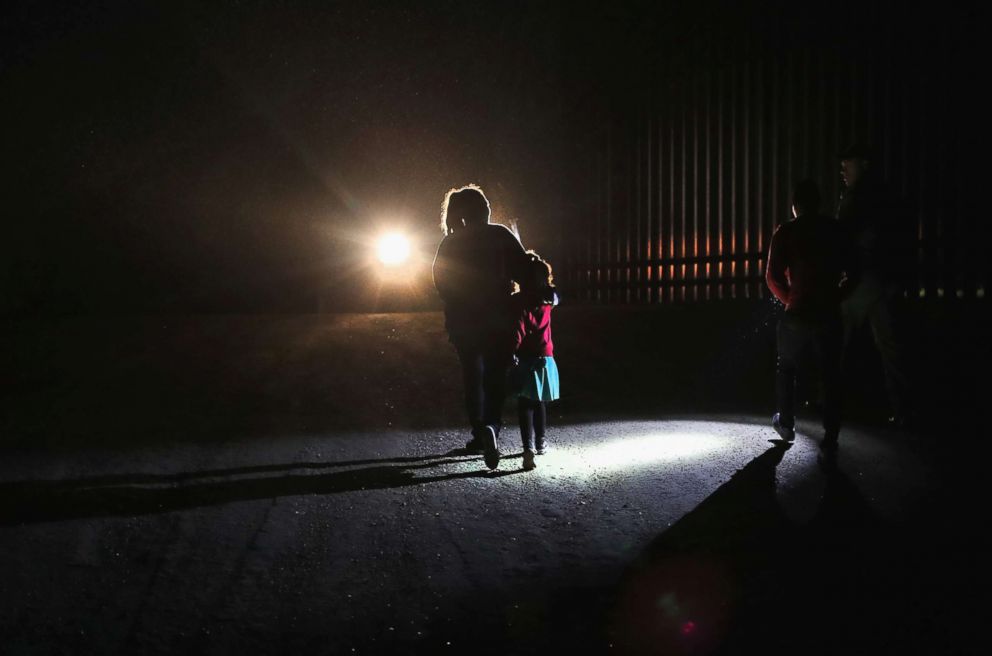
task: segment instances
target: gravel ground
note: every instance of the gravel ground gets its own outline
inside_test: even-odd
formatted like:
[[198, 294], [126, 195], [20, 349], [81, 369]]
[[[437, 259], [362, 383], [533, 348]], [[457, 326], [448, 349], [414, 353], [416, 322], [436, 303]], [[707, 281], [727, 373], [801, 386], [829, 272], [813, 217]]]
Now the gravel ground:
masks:
[[[654, 541], [759, 457], [777, 449], [768, 426], [750, 417], [568, 424], [553, 429], [555, 447], [533, 472], [522, 472], [512, 425], [503, 434], [506, 456], [497, 472], [488, 473], [478, 456], [456, 455], [466, 435], [451, 431], [317, 434], [175, 448], [93, 451], [62, 457], [23, 454], [3, 462], [3, 520], [0, 535], [5, 610], [0, 628], [7, 653], [277, 653], [292, 645], [324, 653], [481, 653], [526, 653], [577, 641], [599, 654], [620, 648], [624, 629], [610, 623], [624, 575]], [[840, 464], [873, 514], [897, 524], [928, 490], [932, 473], [917, 455], [870, 435], [853, 432]], [[786, 522], [798, 527], [813, 523], [827, 486], [815, 440], [802, 434], [782, 456], [772, 494]], [[726, 621], [708, 623], [706, 612], [679, 625], [709, 636], [687, 651], [708, 651], [727, 632]], [[718, 585], [741, 589], [739, 577], [725, 573]]]
[[[837, 461], [820, 457], [815, 424], [805, 423], [795, 444], [786, 450], [769, 428], [773, 314], [766, 304], [662, 308], [562, 308], [555, 321], [564, 396], [552, 414], [554, 451], [540, 458], [537, 471], [523, 473], [513, 425], [502, 436], [507, 455], [497, 473], [456, 449], [465, 443], [458, 368], [437, 313], [317, 316], [100, 317], [4, 323], [0, 406], [0, 652], [5, 654], [284, 653], [290, 648], [330, 654], [536, 653], [733, 654], [963, 653], [980, 639], [987, 551], [982, 464], [966, 448], [976, 433], [969, 415], [918, 438], [875, 428], [845, 428]], [[943, 361], [930, 386], [971, 389]], [[712, 413], [723, 404], [761, 410], [761, 416]], [[618, 343], [639, 355], [620, 359], [606, 346]]]

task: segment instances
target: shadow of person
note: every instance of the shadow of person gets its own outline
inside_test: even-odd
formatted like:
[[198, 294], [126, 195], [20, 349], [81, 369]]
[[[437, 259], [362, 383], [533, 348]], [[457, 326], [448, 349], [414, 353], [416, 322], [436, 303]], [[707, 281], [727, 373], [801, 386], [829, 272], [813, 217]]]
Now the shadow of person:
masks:
[[[141, 474], [104, 476], [62, 481], [26, 481], [0, 484], [0, 525], [11, 525], [90, 517], [127, 516], [167, 512], [248, 500], [310, 494], [333, 494], [352, 491], [405, 487], [458, 479], [499, 477], [514, 474], [520, 470], [479, 470], [430, 474], [418, 477], [417, 472], [441, 466], [469, 462], [475, 458], [457, 459], [441, 455], [374, 460], [361, 460], [333, 463], [296, 463], [284, 465], [269, 465], [162, 475]], [[357, 467], [317, 474], [303, 473], [287, 473], [295, 470], [339, 468]], [[286, 475], [241, 477], [245, 475], [274, 472]]]
[[[802, 609], [791, 614], [789, 627], [783, 632], [790, 642], [796, 643], [803, 632], [818, 638], [807, 645], [808, 653], [828, 654], [860, 652], [864, 653], [913, 652], [912, 645], [896, 627], [902, 621], [886, 611], [886, 607], [902, 606], [894, 597], [896, 588], [883, 584], [901, 567], [886, 553], [887, 527], [871, 508], [855, 484], [839, 464], [837, 450], [828, 450], [819, 455], [817, 462], [824, 479], [823, 494], [811, 522], [796, 528], [796, 551], [785, 565], [793, 574], [785, 589], [794, 608]], [[896, 648], [903, 641], [903, 648]]]
[[884, 653], [886, 644], [898, 644], [907, 620], [879, 608], [892, 593], [892, 581], [903, 569], [886, 556], [885, 527], [839, 464], [836, 452], [822, 454], [817, 460], [824, 479], [823, 494], [809, 523], [801, 526], [790, 521], [776, 498], [776, 468], [792, 445], [772, 439], [773, 447], [747, 465], [681, 520], [654, 540], [623, 576], [614, 599], [609, 631], [621, 654], [825, 653], [851, 653], [871, 644]]
[[878, 519], [856, 486], [840, 466], [838, 460], [838, 453], [836, 449], [821, 452], [817, 459], [818, 467], [825, 479], [824, 492], [816, 513], [806, 530], [809, 540], [822, 544], [834, 537], [844, 535], [837, 529], [857, 530], [873, 532], [879, 525]]
[[720, 645], [730, 630], [744, 598], [753, 593], [770, 562], [790, 548], [791, 524], [778, 504], [775, 491], [775, 471], [791, 444], [775, 440], [773, 447], [748, 464], [700, 504], [652, 542], [622, 576], [617, 591], [610, 633], [621, 653], [648, 654], [709, 653]]
[[454, 458], [466, 456], [463, 460], [449, 460], [433, 463], [437, 465], [461, 462], [482, 458], [466, 450], [456, 448], [445, 453], [420, 456], [399, 456], [391, 458], [364, 459], [330, 462], [298, 462], [279, 464], [271, 464], [164, 474], [131, 473], [95, 476], [78, 479], [0, 483], [0, 495], [24, 485], [33, 485], [44, 486], [49, 489], [128, 485], [179, 483], [204, 478], [225, 477], [256, 473], [270, 473], [309, 469], [313, 470], [330, 469], [390, 463], [418, 463], [447, 458]]

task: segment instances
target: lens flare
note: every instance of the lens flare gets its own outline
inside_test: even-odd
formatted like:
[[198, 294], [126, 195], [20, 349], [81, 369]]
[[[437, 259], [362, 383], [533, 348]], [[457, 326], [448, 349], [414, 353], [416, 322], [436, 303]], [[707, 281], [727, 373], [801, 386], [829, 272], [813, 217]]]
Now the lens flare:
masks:
[[377, 247], [378, 257], [382, 264], [391, 267], [398, 266], [406, 262], [409, 258], [411, 249], [409, 239], [402, 235], [397, 233], [392, 233], [383, 236], [379, 239]]

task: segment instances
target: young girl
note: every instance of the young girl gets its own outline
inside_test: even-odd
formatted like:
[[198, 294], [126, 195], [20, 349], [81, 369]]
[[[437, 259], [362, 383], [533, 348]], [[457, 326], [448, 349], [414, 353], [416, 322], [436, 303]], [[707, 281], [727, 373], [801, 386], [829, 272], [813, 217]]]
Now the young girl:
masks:
[[523, 468], [528, 471], [535, 469], [535, 454], [544, 454], [548, 448], [546, 440], [546, 403], [559, 399], [559, 380], [557, 367], [553, 355], [553, 346], [551, 332], [551, 310], [559, 302], [553, 283], [552, 267], [531, 250], [531, 274], [522, 276], [519, 293], [515, 295], [519, 316], [517, 324], [516, 350], [519, 361], [519, 372], [522, 385], [518, 393], [518, 412], [523, 448]]

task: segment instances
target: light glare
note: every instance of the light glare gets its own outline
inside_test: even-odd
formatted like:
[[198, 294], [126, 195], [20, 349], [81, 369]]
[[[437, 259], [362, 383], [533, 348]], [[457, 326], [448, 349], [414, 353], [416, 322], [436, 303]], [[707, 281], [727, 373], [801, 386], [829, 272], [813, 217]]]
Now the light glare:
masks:
[[401, 265], [409, 258], [410, 252], [410, 244], [408, 239], [403, 235], [396, 233], [391, 233], [380, 238], [377, 249], [379, 259], [384, 265], [392, 267]]

